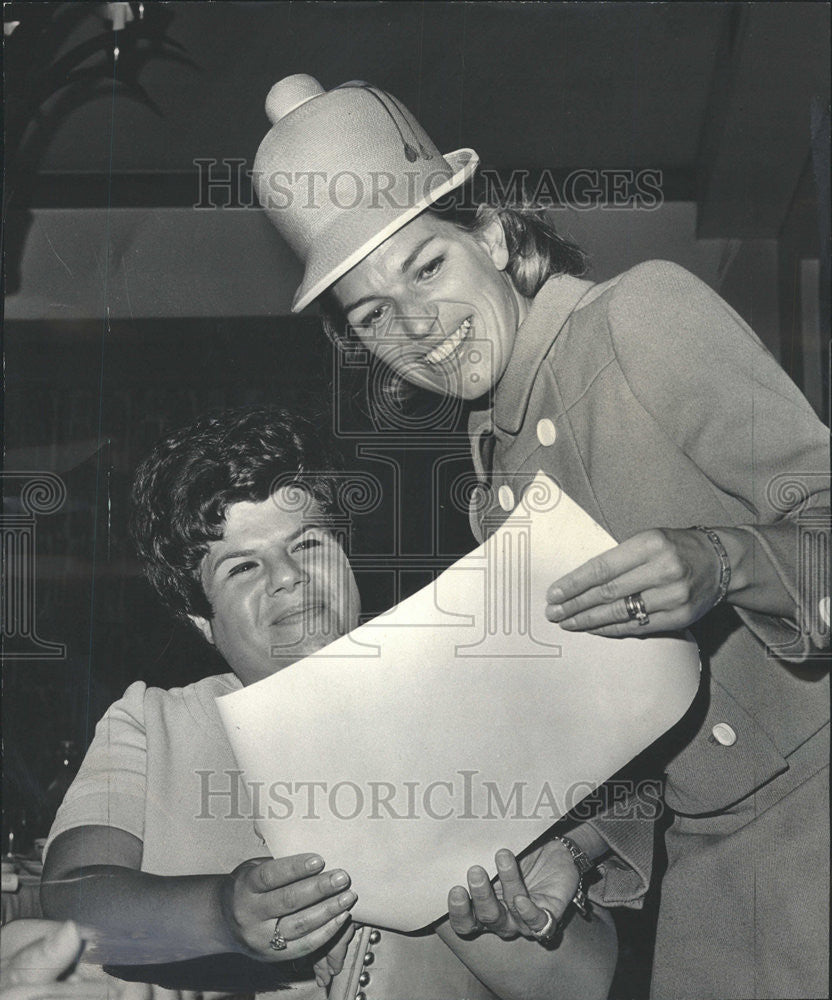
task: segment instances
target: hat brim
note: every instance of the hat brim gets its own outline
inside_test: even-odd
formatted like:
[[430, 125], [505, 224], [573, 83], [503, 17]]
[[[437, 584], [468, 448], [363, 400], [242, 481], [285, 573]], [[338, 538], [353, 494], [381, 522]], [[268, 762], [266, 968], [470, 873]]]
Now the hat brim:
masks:
[[[315, 280], [309, 273], [309, 267], [295, 295], [291, 309], [292, 313], [299, 313], [337, 280], [354, 267], [392, 235], [414, 218], [449, 192], [460, 186], [472, 177], [479, 163], [479, 156], [474, 150], [465, 148], [443, 155], [454, 172], [451, 177], [437, 186], [426, 196], [404, 211], [322, 277]], [[307, 283], [314, 279], [314, 284]]]

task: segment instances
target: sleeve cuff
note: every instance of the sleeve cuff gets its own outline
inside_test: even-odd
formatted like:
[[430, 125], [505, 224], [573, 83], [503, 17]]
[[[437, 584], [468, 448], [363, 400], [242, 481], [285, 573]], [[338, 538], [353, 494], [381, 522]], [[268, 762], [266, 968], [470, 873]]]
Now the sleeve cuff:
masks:
[[739, 525], [734, 528], [749, 535], [760, 556], [771, 564], [795, 604], [795, 619], [778, 617], [748, 610], [735, 606], [737, 612], [749, 628], [766, 647], [771, 656], [791, 662], [827, 657], [830, 647], [830, 623], [825, 620], [824, 607], [828, 616], [828, 597], [823, 588], [828, 585], [819, 569], [823, 564], [823, 556], [827, 543], [829, 524], [829, 507], [819, 507], [800, 515], [795, 523], [784, 521], [778, 526]]
[[608, 801], [596, 812], [573, 828], [579, 836], [582, 825], [588, 827], [607, 844], [610, 853], [604, 856], [596, 868], [599, 878], [588, 887], [587, 894], [592, 901], [607, 907], [623, 906], [635, 909], [641, 909], [650, 884], [653, 863], [656, 809], [661, 796], [661, 782], [650, 782], [636, 786], [625, 801], [618, 799]]
[[44, 861], [53, 841], [61, 834], [73, 829], [84, 826], [99, 826], [112, 827], [123, 830], [142, 840], [144, 835], [143, 824], [143, 814], [144, 802], [141, 797], [127, 793], [111, 792], [105, 799], [92, 793], [65, 800], [59, 809], [45, 845], [43, 855]]

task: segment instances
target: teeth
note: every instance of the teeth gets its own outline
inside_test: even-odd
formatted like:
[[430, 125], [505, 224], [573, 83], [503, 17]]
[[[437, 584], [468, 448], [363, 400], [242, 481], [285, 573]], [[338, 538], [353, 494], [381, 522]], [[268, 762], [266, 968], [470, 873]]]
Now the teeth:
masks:
[[469, 317], [445, 340], [424, 356], [424, 360], [429, 364], [437, 364], [443, 362], [456, 351], [471, 329], [472, 323], [472, 319]]

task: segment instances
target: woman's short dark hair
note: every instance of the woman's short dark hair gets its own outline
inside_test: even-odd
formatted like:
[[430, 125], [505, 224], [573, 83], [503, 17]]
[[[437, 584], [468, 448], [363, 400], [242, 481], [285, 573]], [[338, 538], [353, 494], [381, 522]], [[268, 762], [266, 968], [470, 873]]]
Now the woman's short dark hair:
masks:
[[306, 489], [326, 516], [335, 512], [338, 503], [337, 470], [341, 468], [340, 457], [309, 421], [279, 407], [263, 406], [231, 409], [205, 416], [163, 438], [137, 469], [131, 496], [131, 533], [148, 580], [166, 606], [178, 616], [195, 615], [210, 619], [213, 613], [200, 581], [200, 565], [210, 542], [222, 538], [227, 508], [238, 501], [262, 502], [280, 485], [295, 483]]

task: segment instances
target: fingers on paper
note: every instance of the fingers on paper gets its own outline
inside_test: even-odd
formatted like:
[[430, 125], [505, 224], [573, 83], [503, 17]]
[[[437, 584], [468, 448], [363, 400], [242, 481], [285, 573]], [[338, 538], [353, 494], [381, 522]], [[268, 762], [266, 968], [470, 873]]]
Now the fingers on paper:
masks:
[[606, 552], [592, 558], [553, 583], [547, 593], [547, 601], [551, 604], [559, 604], [572, 599], [594, 588], [601, 587], [613, 580], [640, 567], [647, 561], [641, 546], [632, 544], [638, 537], [637, 535]]
[[482, 929], [479, 925], [473, 910], [471, 900], [466, 889], [461, 886], [455, 886], [450, 891], [448, 901], [449, 923], [456, 934], [461, 937], [468, 937], [476, 935]]
[[254, 895], [254, 913], [261, 919], [274, 919], [296, 913], [326, 901], [330, 910], [344, 908], [354, 903], [354, 898], [341, 905], [332, 897], [345, 898], [350, 882], [348, 874], [339, 868], [335, 870], [323, 872], [316, 876], [301, 879], [267, 890], [261, 890]]
[[323, 859], [314, 854], [299, 854], [276, 859], [267, 858], [257, 859], [248, 871], [248, 887], [254, 892], [266, 893], [280, 887], [289, 885], [309, 876], [323, 867]]
[[479, 866], [474, 866], [468, 870], [468, 888], [475, 917], [485, 930], [503, 937], [516, 936], [516, 928], [504, 903], [498, 898], [485, 870]]
[[[603, 588], [602, 597], [608, 602], [622, 596], [617, 589], [609, 589], [612, 582], [637, 570], [640, 574], [630, 580], [637, 582], [646, 578], [648, 583], [655, 584], [662, 581], [656, 578], [656, 573], [672, 578], [675, 564], [673, 548], [666, 533], [660, 529], [652, 529], [637, 534], [611, 549], [589, 560], [553, 583], [547, 593], [547, 602], [551, 605], [560, 605], [597, 588]], [[626, 593], [636, 592], [642, 587], [631, 587]]]
[[527, 896], [519, 896], [514, 899], [514, 904], [523, 924], [532, 934], [536, 934], [543, 930], [546, 926], [550, 919], [547, 911], [537, 906], [533, 900]]
[[280, 918], [280, 930], [288, 940], [297, 941], [313, 934], [330, 923], [341, 915], [347, 915], [349, 910], [354, 904], [357, 898], [356, 894], [349, 890], [341, 893], [336, 897], [311, 905], [307, 906]]
[[510, 912], [515, 915], [515, 900], [519, 897], [528, 897], [527, 890], [515, 857], [510, 851], [504, 849], [497, 852], [495, 858], [503, 899]]

